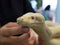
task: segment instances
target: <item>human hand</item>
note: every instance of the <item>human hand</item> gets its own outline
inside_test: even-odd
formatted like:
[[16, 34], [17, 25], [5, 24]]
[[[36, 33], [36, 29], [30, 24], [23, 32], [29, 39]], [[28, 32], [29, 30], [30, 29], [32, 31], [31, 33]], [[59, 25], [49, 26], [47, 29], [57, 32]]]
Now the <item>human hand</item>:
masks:
[[26, 28], [21, 26], [14, 22], [11, 22], [7, 24], [0, 28], [0, 45], [29, 45], [28, 42], [29, 36], [30, 38], [29, 28]]

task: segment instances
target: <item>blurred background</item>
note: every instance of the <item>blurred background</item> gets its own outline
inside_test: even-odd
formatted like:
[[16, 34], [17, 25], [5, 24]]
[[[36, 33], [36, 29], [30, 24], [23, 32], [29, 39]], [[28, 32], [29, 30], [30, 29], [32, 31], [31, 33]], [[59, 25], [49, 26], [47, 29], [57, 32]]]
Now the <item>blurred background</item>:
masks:
[[60, 1], [58, 0], [29, 0], [32, 6], [32, 7], [35, 11], [40, 13], [42, 9], [43, 11], [49, 4], [50, 6], [50, 10], [48, 11], [52, 12], [53, 18], [52, 16], [53, 19], [52, 20], [53, 22], [57, 22], [60, 23], [60, 14], [59, 16], [60, 12], [60, 9], [59, 11], [60, 7], [60, 2], [59, 4]]
[[51, 10], [56, 10], [57, 4], [57, 0], [28, 0], [31, 2], [32, 6], [35, 10], [40, 8], [42, 5], [43, 10], [47, 5], [51, 5]]

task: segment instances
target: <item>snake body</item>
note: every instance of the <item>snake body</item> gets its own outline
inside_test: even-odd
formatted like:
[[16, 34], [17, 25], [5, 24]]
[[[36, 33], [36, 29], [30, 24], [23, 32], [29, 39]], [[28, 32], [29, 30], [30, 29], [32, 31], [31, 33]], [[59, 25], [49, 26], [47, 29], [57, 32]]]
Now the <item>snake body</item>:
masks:
[[[32, 13], [30, 12], [30, 13], [27, 13], [22, 16], [17, 18], [17, 22], [19, 25], [22, 25], [22, 26], [28, 26], [29, 28], [32, 28], [34, 32], [36, 32], [40, 38], [42, 39], [43, 42], [42, 45], [51, 45], [54, 41], [52, 37], [56, 37], [58, 35], [58, 37], [60, 36], [59, 32], [60, 33], [60, 31], [59, 30], [60, 30], [60, 27], [57, 28], [55, 28], [55, 24], [53, 25], [51, 24], [51, 26], [48, 25], [45, 21], [44, 16], [41, 15], [40, 13]], [[57, 30], [59, 28], [59, 30]], [[53, 26], [51, 27], [51, 26]], [[59, 35], [58, 34], [59, 34]], [[56, 40], [55, 41], [56, 41]], [[57, 40], [58, 41], [58, 40]]]

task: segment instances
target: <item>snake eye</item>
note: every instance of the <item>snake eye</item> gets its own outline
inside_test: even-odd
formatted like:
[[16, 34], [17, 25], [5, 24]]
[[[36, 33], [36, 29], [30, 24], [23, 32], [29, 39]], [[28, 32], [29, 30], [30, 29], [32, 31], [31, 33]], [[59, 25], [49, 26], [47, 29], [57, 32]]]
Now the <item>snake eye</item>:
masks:
[[33, 19], [34, 19], [34, 16], [30, 17]]

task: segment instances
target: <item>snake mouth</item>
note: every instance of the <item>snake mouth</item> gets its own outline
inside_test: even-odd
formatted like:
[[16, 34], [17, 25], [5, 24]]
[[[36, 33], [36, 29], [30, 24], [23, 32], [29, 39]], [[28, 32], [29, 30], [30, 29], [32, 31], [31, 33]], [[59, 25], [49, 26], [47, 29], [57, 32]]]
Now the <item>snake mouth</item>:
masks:
[[22, 28], [28, 28], [29, 30], [29, 27], [27, 26], [22, 26]]

